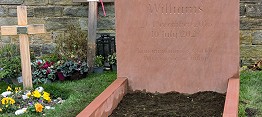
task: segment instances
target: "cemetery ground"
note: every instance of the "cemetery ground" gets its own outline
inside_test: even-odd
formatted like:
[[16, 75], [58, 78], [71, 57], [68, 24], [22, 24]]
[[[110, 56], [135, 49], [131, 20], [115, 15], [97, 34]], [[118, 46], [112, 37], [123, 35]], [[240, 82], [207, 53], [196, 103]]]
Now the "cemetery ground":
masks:
[[[88, 75], [85, 79], [71, 81], [57, 82], [42, 85], [50, 94], [56, 97], [61, 97], [66, 100], [63, 104], [55, 106], [55, 110], [49, 110], [45, 112], [46, 116], [67, 117], [71, 117], [75, 116], [80, 112], [96, 97], [108, 86], [116, 79], [116, 72], [107, 72], [103, 74], [94, 74]], [[245, 71], [241, 73], [241, 80], [239, 113], [239, 117], [244, 117], [248, 116], [253, 117], [257, 117], [262, 115], [262, 88], [261, 90], [262, 82], [262, 72], [256, 71]], [[1, 91], [6, 90], [7, 84], [3, 82], [0, 82], [0, 87]], [[21, 117], [28, 116], [36, 116], [28, 113], [21, 115]]]

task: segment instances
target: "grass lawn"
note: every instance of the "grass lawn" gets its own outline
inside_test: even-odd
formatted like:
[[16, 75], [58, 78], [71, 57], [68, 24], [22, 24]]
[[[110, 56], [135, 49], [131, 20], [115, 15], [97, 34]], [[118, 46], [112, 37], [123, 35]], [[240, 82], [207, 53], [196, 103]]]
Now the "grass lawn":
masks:
[[262, 115], [262, 72], [252, 72], [244, 71], [246, 72], [241, 72], [240, 78], [241, 76], [240, 87], [240, 98], [239, 113], [239, 117], [247, 117], [247, 113], [244, 111], [247, 111], [251, 116], [249, 117], [261, 117]]
[[[42, 85], [44, 87], [45, 91], [47, 91], [51, 93], [51, 95], [55, 95], [55, 97], [58, 97], [67, 98], [65, 102], [62, 105], [58, 104], [55, 108], [55, 110], [48, 110], [45, 114], [46, 117], [74, 117], [79, 113], [96, 97], [110, 85], [116, 78], [116, 72], [107, 72], [103, 74], [92, 74], [87, 76], [89, 77], [80, 80], [72, 81], [58, 82]], [[38, 116], [40, 115], [30, 114], [24, 114], [18, 117], [33, 117]], [[0, 83], [2, 90], [0, 92], [2, 92], [6, 89], [7, 85], [3, 84]]]

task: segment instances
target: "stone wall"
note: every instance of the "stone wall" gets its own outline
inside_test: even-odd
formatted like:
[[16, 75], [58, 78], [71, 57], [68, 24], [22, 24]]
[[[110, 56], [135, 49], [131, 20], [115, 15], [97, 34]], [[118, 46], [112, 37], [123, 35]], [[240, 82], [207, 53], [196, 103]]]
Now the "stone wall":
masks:
[[[30, 36], [30, 44], [32, 49], [36, 51], [38, 55], [48, 53], [54, 50], [55, 40], [59, 37], [64, 37], [66, 28], [68, 25], [72, 24], [78, 27], [83, 31], [87, 32], [88, 18], [88, 3], [73, 3], [72, 0], [0, 0], [0, 26], [5, 25], [17, 25], [16, 10], [16, 6], [20, 5], [24, 5], [28, 6], [28, 20], [29, 24], [45, 24], [47, 30], [47, 34], [42, 34], [34, 35]], [[253, 64], [257, 61], [262, 59], [262, 0], [240, 0], [240, 30], [241, 60], [243, 65], [248, 65]], [[106, 32], [110, 32], [114, 33], [115, 24], [114, 17], [114, 3], [105, 3], [106, 13], [107, 11], [107, 17], [103, 16], [101, 5], [99, 3], [98, 28], [98, 33]], [[17, 43], [18, 41], [17, 36], [1, 36], [0, 40], [0, 44], [11, 43]]]
[[[65, 31], [69, 25], [73, 25], [79, 28], [87, 33], [88, 18], [88, 3], [73, 3], [72, 0], [0, 0], [0, 26], [7, 25], [17, 25], [17, 20], [16, 7], [19, 5], [24, 5], [28, 6], [28, 24], [45, 24], [45, 27], [48, 33], [44, 34], [30, 35], [30, 43], [31, 49], [35, 51], [37, 55], [40, 55], [52, 52], [55, 46], [55, 40], [60, 37], [62, 38], [66, 35]], [[114, 3], [105, 3], [105, 8], [108, 16], [103, 16], [102, 8], [100, 4], [98, 4], [99, 8], [98, 23], [98, 33], [107, 32], [114, 32], [115, 23], [114, 22]], [[1, 36], [0, 40], [0, 44], [13, 43], [19, 43], [18, 36]]]
[[241, 49], [240, 47], [241, 52], [241, 56], [242, 64], [244, 65], [248, 65], [253, 64], [259, 60], [262, 60], [262, 1], [260, 0], [240, 0], [240, 43]]

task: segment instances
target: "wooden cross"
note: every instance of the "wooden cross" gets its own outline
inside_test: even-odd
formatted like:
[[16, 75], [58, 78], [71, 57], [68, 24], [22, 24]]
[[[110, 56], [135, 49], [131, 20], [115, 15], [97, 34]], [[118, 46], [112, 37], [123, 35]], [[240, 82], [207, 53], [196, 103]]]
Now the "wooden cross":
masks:
[[43, 24], [41, 24], [27, 25], [27, 7], [25, 6], [18, 6], [17, 9], [18, 25], [10, 26], [1, 26], [1, 34], [4, 35], [19, 35], [20, 49], [21, 59], [22, 67], [22, 71], [23, 85], [24, 89], [32, 88], [33, 85], [32, 82], [31, 66], [30, 57], [29, 43], [28, 34], [32, 34], [45, 33], [45, 29]]
[[[89, 6], [88, 21], [88, 54], [87, 52], [88, 56], [88, 63], [91, 68], [95, 67], [94, 66], [94, 60], [96, 52], [96, 38], [97, 22], [97, 2], [99, 2], [99, 0], [73, 0], [73, 2], [89, 2]], [[114, 0], [103, 0], [103, 2], [114, 2]]]

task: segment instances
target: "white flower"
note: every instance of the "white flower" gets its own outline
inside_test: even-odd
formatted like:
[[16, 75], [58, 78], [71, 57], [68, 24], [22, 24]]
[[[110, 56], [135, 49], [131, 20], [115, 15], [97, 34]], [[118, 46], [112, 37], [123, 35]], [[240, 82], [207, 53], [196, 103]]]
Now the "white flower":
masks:
[[40, 93], [44, 91], [44, 88], [43, 87], [39, 87], [34, 90], [36, 90], [40, 92]]
[[12, 92], [10, 91], [6, 91], [1, 94], [3, 97], [6, 97], [12, 94]]
[[30, 98], [26, 95], [22, 95], [23, 100]]
[[40, 62], [42, 65], [43, 61], [41, 60], [36, 60], [36, 63]]
[[45, 109], [49, 110], [50, 109], [55, 109], [55, 107], [47, 106], [45, 106]]
[[27, 109], [28, 108], [24, 108], [17, 110], [15, 113], [15, 115], [19, 115], [25, 113]]

